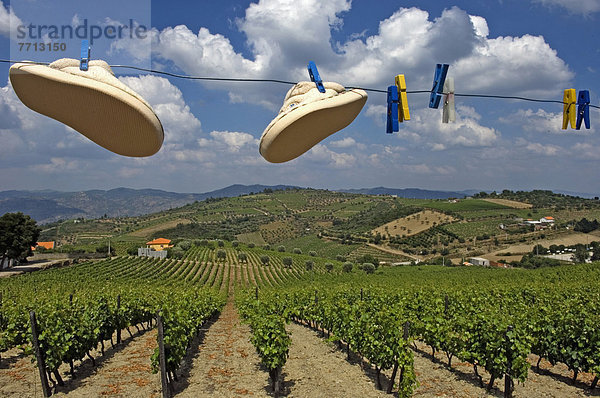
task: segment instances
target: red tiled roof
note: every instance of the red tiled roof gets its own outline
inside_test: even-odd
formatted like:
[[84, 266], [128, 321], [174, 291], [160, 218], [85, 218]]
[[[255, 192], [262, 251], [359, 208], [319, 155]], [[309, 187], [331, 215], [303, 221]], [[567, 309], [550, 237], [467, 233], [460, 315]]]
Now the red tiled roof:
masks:
[[163, 238], [158, 238], [151, 241], [147, 242], [147, 245], [156, 245], [167, 244], [167, 245], [171, 243], [171, 240]]

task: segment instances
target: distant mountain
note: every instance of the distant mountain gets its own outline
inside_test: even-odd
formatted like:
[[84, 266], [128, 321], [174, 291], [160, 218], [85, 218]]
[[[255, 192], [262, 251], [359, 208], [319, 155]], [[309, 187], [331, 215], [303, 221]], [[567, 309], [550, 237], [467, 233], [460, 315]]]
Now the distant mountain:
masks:
[[409, 188], [401, 189], [381, 187], [377, 187], [373, 188], [339, 190], [341, 192], [353, 193], [369, 195], [395, 195], [402, 198], [425, 199], [437, 199], [460, 198], [464, 198], [465, 196], [469, 196], [479, 191], [470, 190], [457, 192], [451, 191], [442, 191], [426, 190], [414, 188]]
[[0, 215], [9, 212], [22, 212], [29, 215], [41, 224], [52, 222], [60, 219], [85, 218], [98, 218], [105, 215], [109, 217], [130, 216], [136, 216], [184, 206], [195, 201], [200, 201], [210, 198], [233, 197], [245, 194], [262, 192], [266, 189], [285, 189], [294, 187], [282, 185], [271, 186], [263, 185], [251, 185], [247, 186], [237, 184], [218, 190], [199, 194], [189, 193], [176, 193], [153, 189], [140, 189], [118, 188], [110, 190], [93, 190], [77, 192], [63, 192], [47, 190], [39, 191], [6, 191], [0, 192]]

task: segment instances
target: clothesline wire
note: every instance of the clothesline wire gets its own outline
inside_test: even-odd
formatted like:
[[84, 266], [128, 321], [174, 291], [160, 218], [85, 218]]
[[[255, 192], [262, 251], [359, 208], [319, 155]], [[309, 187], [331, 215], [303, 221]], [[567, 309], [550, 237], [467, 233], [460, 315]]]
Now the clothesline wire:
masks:
[[[163, 71], [133, 66], [127, 65], [110, 65], [111, 68], [123, 68], [136, 70], [154, 74], [159, 74], [182, 79], [208, 81], [237, 82], [263, 82], [296, 85], [296, 82], [277, 79], [236, 78], [210, 77], [205, 77], [184, 75]], [[470, 94], [454, 93], [454, 96], [459, 97], [487, 98], [502, 99], [509, 99], [533, 102], [548, 103], [566, 104], [565, 102], [558, 100], [539, 99], [517, 96], [492, 95], [484, 94]], [[387, 94], [387, 90], [352, 86], [347, 88], [354, 89], [361, 89], [365, 91]], [[429, 94], [433, 92], [432, 90], [407, 90], [406, 94]], [[49, 65], [49, 63], [30, 61], [18, 61], [20, 63], [27, 63], [43, 65]], [[18, 63], [16, 61], [0, 59], [0, 62], [7, 63]], [[599, 105], [588, 104], [590, 108], [600, 109]]]

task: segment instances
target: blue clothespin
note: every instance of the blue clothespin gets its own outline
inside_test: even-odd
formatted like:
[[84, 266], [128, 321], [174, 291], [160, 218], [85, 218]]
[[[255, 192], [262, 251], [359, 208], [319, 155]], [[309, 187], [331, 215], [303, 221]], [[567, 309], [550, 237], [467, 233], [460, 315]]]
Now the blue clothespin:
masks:
[[399, 131], [399, 119], [398, 106], [399, 102], [398, 89], [396, 85], [388, 86], [387, 93], [387, 122], [386, 133], [391, 134]]
[[578, 104], [577, 116], [576, 127], [577, 130], [580, 130], [582, 122], [582, 119], [585, 123], [586, 129], [590, 129], [590, 121], [589, 112], [590, 96], [588, 90], [580, 90], [579, 92], [577, 104]]
[[430, 97], [429, 107], [437, 109], [439, 105], [443, 93], [443, 89], [449, 65], [447, 64], [437, 64], [435, 69], [433, 86]]
[[308, 66], [308, 70], [311, 80], [311, 81], [315, 83], [319, 91], [319, 92], [324, 93], [326, 92], [322, 81], [317, 69], [316, 65], [313, 61], [309, 61]]
[[80, 69], [80, 70], [87, 71], [89, 66], [90, 57], [91, 49], [89, 45], [89, 41], [87, 40], [82, 40], [81, 47]]

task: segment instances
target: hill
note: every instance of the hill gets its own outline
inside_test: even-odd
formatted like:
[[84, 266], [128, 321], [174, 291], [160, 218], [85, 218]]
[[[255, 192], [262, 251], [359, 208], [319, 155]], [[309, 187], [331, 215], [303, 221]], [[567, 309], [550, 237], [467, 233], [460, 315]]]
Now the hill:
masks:
[[139, 189], [119, 188], [108, 190], [92, 190], [76, 192], [62, 192], [49, 190], [37, 191], [20, 191], [14, 190], [0, 192], [0, 214], [19, 211], [29, 215], [41, 224], [45, 224], [63, 219], [137, 216], [180, 207], [196, 201], [200, 201], [210, 198], [233, 197], [250, 193], [261, 192], [268, 188], [273, 190], [289, 188], [288, 186], [242, 185], [237, 184], [217, 190], [203, 193], [177, 193], [154, 189]]
[[394, 195], [401, 198], [424, 199], [438, 199], [459, 198], [463, 198], [478, 192], [473, 190], [465, 191], [447, 191], [427, 190], [415, 188], [407, 188], [401, 189], [381, 187], [376, 187], [374, 188], [352, 189], [338, 190], [341, 192], [353, 193], [369, 195]]

